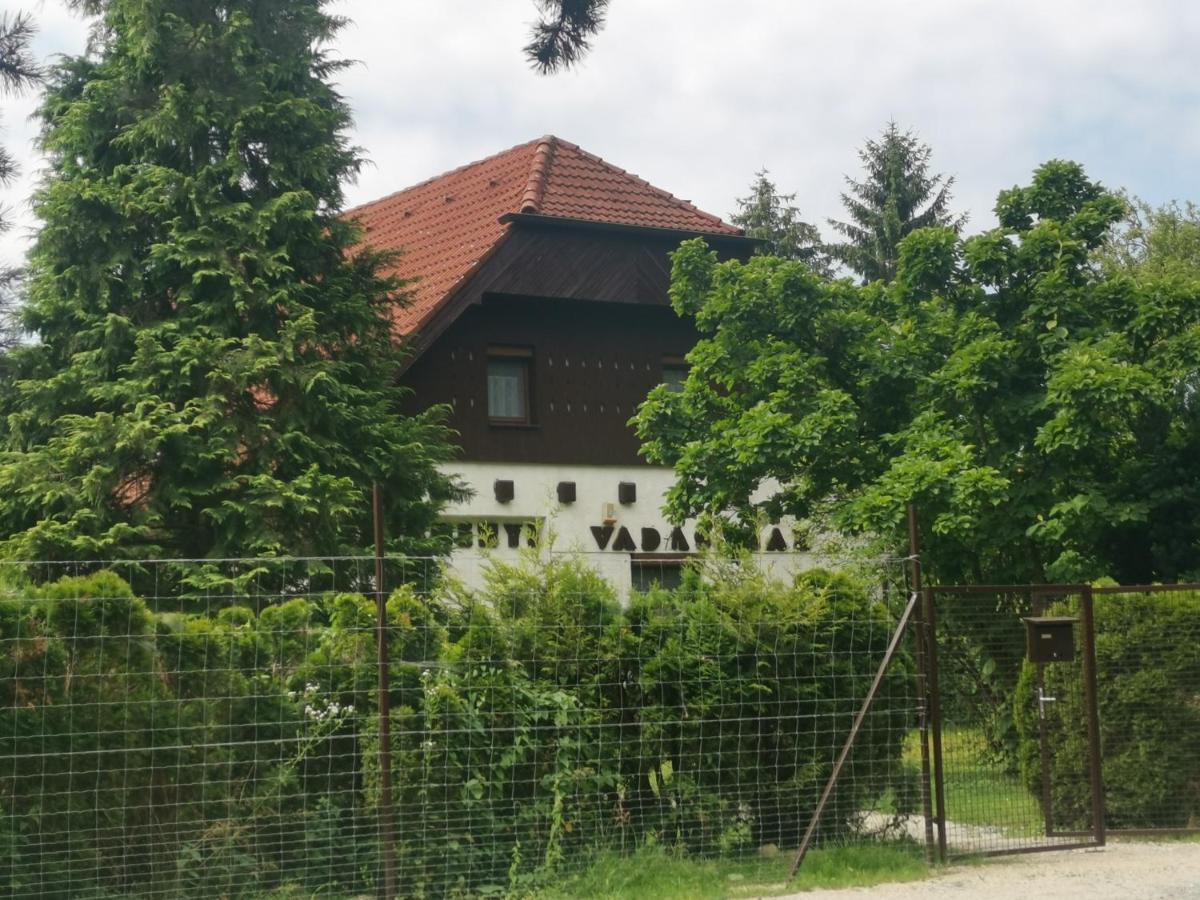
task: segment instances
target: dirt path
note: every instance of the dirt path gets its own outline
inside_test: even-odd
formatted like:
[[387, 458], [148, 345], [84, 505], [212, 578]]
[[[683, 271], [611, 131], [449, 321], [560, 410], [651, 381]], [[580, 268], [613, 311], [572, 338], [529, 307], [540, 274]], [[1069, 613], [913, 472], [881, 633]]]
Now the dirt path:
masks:
[[792, 895], [784, 900], [846, 900], [866, 896], [874, 900], [916, 900], [928, 897], [977, 897], [992, 900], [1034, 900], [1047, 897], [1056, 900], [1190, 900], [1200, 900], [1200, 842], [1122, 843], [1111, 844], [1103, 849], [1054, 852], [992, 859], [975, 865], [949, 867], [944, 873], [924, 881], [842, 890], [819, 890]]

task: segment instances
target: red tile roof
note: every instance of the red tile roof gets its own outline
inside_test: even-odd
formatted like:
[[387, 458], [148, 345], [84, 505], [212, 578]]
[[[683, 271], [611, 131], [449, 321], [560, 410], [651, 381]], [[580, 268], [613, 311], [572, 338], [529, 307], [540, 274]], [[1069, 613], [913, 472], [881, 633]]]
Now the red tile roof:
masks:
[[417, 281], [410, 289], [411, 305], [396, 308], [396, 325], [402, 333], [417, 332], [455, 288], [484, 260], [512, 225], [498, 221], [504, 214], [519, 213], [671, 230], [697, 234], [742, 235], [742, 231], [560, 138], [546, 136], [446, 173], [348, 212], [365, 228], [365, 241], [379, 248], [401, 250], [394, 274]]

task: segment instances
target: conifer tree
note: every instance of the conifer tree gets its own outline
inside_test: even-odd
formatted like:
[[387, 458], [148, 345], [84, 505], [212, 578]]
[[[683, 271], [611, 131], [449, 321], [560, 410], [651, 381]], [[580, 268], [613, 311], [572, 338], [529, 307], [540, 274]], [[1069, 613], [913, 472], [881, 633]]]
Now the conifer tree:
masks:
[[895, 122], [890, 121], [878, 140], [868, 139], [859, 153], [865, 172], [862, 182], [846, 177], [849, 191], [840, 196], [849, 216], [850, 222], [829, 220], [832, 227], [847, 239], [829, 247], [830, 254], [868, 282], [877, 280], [890, 281], [894, 278], [899, 255], [899, 243], [909, 233], [919, 228], [939, 226], [960, 230], [966, 218], [950, 213], [951, 188], [955, 178], [930, 172], [931, 147], [921, 142], [912, 131], [901, 131]]
[[768, 171], [764, 169], [758, 172], [747, 196], [737, 199], [738, 210], [729, 217], [732, 223], [744, 229], [746, 236], [763, 241], [758, 251], [764, 254], [804, 262], [814, 271], [825, 276], [832, 273], [818, 228], [800, 218], [800, 210], [794, 205], [795, 194], [781, 194], [774, 182], [770, 180]]
[[346, 141], [350, 111], [330, 82], [343, 65], [326, 48], [342, 24], [320, 0], [91, 0], [81, 5], [96, 18], [92, 51], [54, 66], [41, 110], [40, 144], [50, 166], [33, 202], [42, 226], [29, 258], [29, 294], [23, 317], [38, 343], [15, 352], [13, 382], [5, 387], [4, 453], [0, 461], [0, 524], [7, 551], [31, 558], [198, 557], [346, 552], [368, 544], [371, 482], [383, 482], [390, 535], [424, 535], [440, 503], [457, 490], [435, 467], [449, 452], [440, 410], [410, 418], [397, 412], [402, 395], [395, 380], [400, 360], [389, 314], [401, 285], [380, 274], [385, 258], [357, 245], [358, 231], [340, 216], [344, 185], [361, 166], [358, 151]]

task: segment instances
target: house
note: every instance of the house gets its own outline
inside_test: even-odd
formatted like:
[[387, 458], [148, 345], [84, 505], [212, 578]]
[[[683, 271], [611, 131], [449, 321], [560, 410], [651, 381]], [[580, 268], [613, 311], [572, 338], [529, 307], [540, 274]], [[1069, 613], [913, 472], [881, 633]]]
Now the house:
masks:
[[[755, 245], [740, 230], [564, 140], [549, 135], [477, 161], [351, 211], [364, 228], [368, 244], [401, 251], [395, 274], [415, 280], [409, 305], [395, 309], [395, 323], [414, 348], [404, 377], [418, 406], [449, 403], [463, 453], [452, 467], [474, 491], [473, 499], [449, 508], [446, 520], [458, 538], [453, 565], [465, 580], [477, 581], [483, 557], [515, 553], [537, 536], [546, 551], [581, 551], [622, 591], [654, 581], [675, 582], [680, 561], [697, 550], [694, 522], [673, 528], [660, 511], [673, 473], [646, 463], [628, 421], [654, 385], [680, 382], [686, 375], [685, 355], [698, 339], [692, 324], [678, 317], [668, 304], [670, 253], [684, 239], [701, 236], [724, 258], [748, 258]], [[790, 554], [793, 537], [786, 526], [766, 526], [760, 543], [768, 563]]]

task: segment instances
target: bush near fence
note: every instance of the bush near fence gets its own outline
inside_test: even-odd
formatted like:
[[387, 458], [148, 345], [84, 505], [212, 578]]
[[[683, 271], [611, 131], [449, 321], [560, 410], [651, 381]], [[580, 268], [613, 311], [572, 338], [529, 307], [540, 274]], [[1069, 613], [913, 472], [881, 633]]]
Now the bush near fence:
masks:
[[[756, 851], [763, 845], [795, 843], [892, 632], [890, 614], [862, 586], [843, 576], [813, 571], [784, 586], [751, 572], [638, 596], [623, 610], [610, 587], [580, 562], [560, 559], [524, 567], [496, 566], [488, 590], [475, 594], [447, 585], [429, 593], [403, 586], [389, 596], [392, 758], [400, 887], [405, 896], [492, 892], [533, 883], [594, 850], [634, 850], [650, 841], [702, 854]], [[379, 784], [374, 601], [359, 594], [323, 594], [215, 610], [151, 609], [114, 574], [101, 573], [13, 591], [0, 604], [0, 644], [5, 651], [0, 728], [0, 885], [11, 896], [257, 896], [290, 888], [344, 895], [376, 889], [380, 859], [376, 811]], [[827, 819], [836, 832], [890, 786], [902, 805], [912, 794], [899, 759], [912, 714], [907, 660], [894, 666]]]
[[341, 714], [318, 720], [304, 712], [316, 693], [303, 687], [304, 661], [294, 643], [304, 632], [277, 632], [281, 613], [307, 613], [301, 600], [264, 610], [257, 618], [249, 609], [226, 608], [211, 616], [183, 613], [153, 613], [116, 574], [105, 572], [16, 591], [20, 598], [0, 600], [0, 639], [5, 649], [0, 718], [0, 793], [5, 807], [0, 823], [0, 887], [11, 896], [105, 897], [128, 893], [220, 897], [233, 885], [253, 886], [280, 880], [285, 872], [324, 874], [313, 858], [355, 852], [329, 799], [340, 797], [338, 779], [355, 779], [350, 716]]
[[[1200, 591], [1166, 593], [1096, 594], [1094, 604], [1099, 710], [1107, 824], [1109, 830], [1200, 827]], [[1061, 827], [1089, 828], [1090, 810], [1086, 716], [1082, 681], [1075, 669], [1045, 665], [1045, 691], [1057, 700], [1047, 707], [1051, 789], [1055, 821]], [[1022, 780], [1033, 794], [1042, 795], [1042, 772], [1036, 666], [1026, 661], [1014, 700]]]

